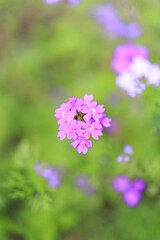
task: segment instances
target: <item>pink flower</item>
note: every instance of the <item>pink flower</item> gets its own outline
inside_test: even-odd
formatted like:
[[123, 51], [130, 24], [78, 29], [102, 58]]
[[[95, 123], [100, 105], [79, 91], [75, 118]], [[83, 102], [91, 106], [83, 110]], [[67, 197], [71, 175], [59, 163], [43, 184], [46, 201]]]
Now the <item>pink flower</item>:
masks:
[[89, 95], [85, 94], [83, 99], [74, 97], [70, 98], [68, 102], [61, 105], [60, 108], [56, 109], [54, 117], [57, 118], [59, 126], [59, 131], [57, 136], [62, 140], [67, 137], [69, 140], [71, 139], [75, 140], [71, 143], [74, 148], [77, 148], [78, 153], [87, 154], [88, 148], [92, 148], [92, 139], [90, 141], [91, 135], [93, 139], [98, 140], [100, 135], [102, 137], [103, 127], [109, 127], [110, 125], [111, 119], [106, 116], [105, 111], [104, 105], [98, 105], [96, 101], [93, 101], [93, 95]]
[[101, 117], [102, 119], [102, 113], [105, 111], [104, 106], [105, 105], [98, 105], [97, 107], [97, 103], [96, 101], [94, 102], [89, 102], [87, 105], [86, 109], [84, 109], [84, 113], [86, 113], [85, 117], [84, 115], [84, 120], [88, 121], [92, 118], [96, 121], [98, 122], [100, 119]]
[[86, 154], [88, 150], [88, 148], [91, 148], [92, 146], [92, 141], [90, 140], [85, 140], [84, 138], [80, 138], [79, 136], [79, 138], [71, 143], [74, 148], [78, 147], [77, 148], [77, 150], [79, 154], [81, 153]]
[[146, 59], [148, 59], [149, 55], [147, 48], [144, 46], [137, 46], [133, 44], [128, 43], [128, 44], [117, 46], [114, 51], [114, 56], [111, 65], [112, 69], [117, 73], [121, 73], [128, 70], [130, 68], [130, 64], [131, 64], [134, 58], [138, 57]]
[[102, 133], [102, 125], [100, 123], [96, 122], [91, 122], [93, 123], [87, 123], [89, 124], [85, 126], [86, 128], [86, 130], [84, 134], [85, 139], [89, 139], [90, 137], [91, 134], [92, 136], [92, 138], [96, 140], [98, 140], [99, 136], [100, 136], [104, 135]]

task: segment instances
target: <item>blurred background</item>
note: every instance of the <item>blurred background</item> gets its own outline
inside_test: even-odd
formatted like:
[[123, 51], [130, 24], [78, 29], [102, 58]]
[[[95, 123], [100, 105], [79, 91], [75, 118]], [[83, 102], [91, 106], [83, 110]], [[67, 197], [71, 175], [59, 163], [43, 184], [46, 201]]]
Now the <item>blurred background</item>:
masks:
[[[124, 91], [117, 87], [115, 83], [116, 75], [111, 68], [114, 48], [118, 45], [130, 42], [137, 44], [144, 45], [149, 49], [151, 61], [160, 64], [160, 49], [159, 45], [160, 33], [160, 23], [159, 19], [160, 1], [156, 0], [111, 0], [110, 4], [114, 6], [119, 17], [125, 23], [136, 23], [140, 28], [137, 36], [123, 36], [111, 29], [107, 31], [95, 16], [96, 10], [108, 1], [96, 1], [82, 0], [79, 5], [70, 4], [66, 1], [62, 1], [56, 4], [48, 4], [42, 1], [22, 0], [7, 1], [0, 0], [0, 157], [0, 240], [119, 240], [141, 240], [160, 239], [160, 138], [160, 93], [158, 88], [148, 87], [142, 96], [134, 99], [129, 98]], [[93, 146], [86, 155], [80, 154], [70, 145], [68, 138], [62, 141], [57, 137], [58, 127], [57, 122], [53, 115], [55, 111], [63, 102], [67, 102], [70, 96], [83, 97], [85, 93], [94, 95], [96, 101], [100, 104], [104, 104], [108, 116], [113, 119], [112, 126], [108, 131], [104, 130], [103, 136], [97, 141], [93, 141]], [[113, 179], [119, 175], [127, 175], [130, 179], [141, 178], [146, 181], [147, 187], [142, 200], [135, 208], [131, 208], [122, 202], [121, 195], [116, 193], [112, 186]], [[130, 161], [118, 163], [116, 159], [119, 154], [123, 152], [123, 147], [127, 144], [131, 145], [134, 151]], [[38, 171], [43, 169], [55, 169], [58, 182], [56, 186], [48, 183], [45, 178]]]

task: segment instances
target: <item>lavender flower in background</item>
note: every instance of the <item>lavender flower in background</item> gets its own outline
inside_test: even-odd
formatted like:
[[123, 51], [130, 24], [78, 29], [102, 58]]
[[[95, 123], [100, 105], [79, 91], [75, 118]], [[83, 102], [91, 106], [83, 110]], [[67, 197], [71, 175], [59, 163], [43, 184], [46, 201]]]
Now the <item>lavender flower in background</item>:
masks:
[[58, 170], [54, 169], [51, 167], [43, 168], [41, 164], [42, 163], [37, 163], [34, 165], [34, 169], [37, 174], [38, 175], [42, 177], [47, 180], [48, 183], [50, 187], [58, 188], [61, 184], [61, 179], [60, 172]]
[[42, 167], [41, 163], [36, 163], [34, 166], [34, 170], [37, 174], [37, 175], [41, 176], [42, 172]]
[[43, 0], [43, 3], [51, 5], [52, 4], [56, 4], [60, 2], [62, 2], [62, 0]]
[[103, 25], [103, 26], [106, 30], [111, 36], [116, 37], [123, 35], [123, 25], [121, 21], [119, 19], [117, 15], [117, 12], [115, 8], [112, 4], [103, 4], [105, 5], [101, 5], [97, 6], [93, 13], [93, 15], [96, 19], [99, 24]]
[[75, 181], [76, 186], [80, 189], [81, 189], [82, 192], [86, 195], [93, 195], [96, 191], [95, 187], [94, 186], [90, 184], [88, 177], [89, 176], [78, 176]]
[[129, 24], [125, 24], [125, 36], [124, 38], [132, 39], [140, 37], [142, 34], [142, 30], [140, 26], [138, 24], [134, 23], [127, 23]]
[[81, 0], [68, 0], [68, 3], [71, 5], [76, 6], [80, 4], [81, 2]]
[[118, 193], [122, 194], [122, 199], [125, 204], [129, 207], [135, 207], [139, 204], [142, 199], [143, 193], [146, 189], [147, 185], [145, 181], [143, 179], [139, 178], [133, 180], [129, 179], [126, 175], [123, 175], [115, 177], [112, 183], [113, 189]]
[[60, 187], [61, 183], [61, 179], [60, 172], [58, 170], [54, 170], [53, 169], [52, 174], [48, 180], [48, 183], [50, 187], [52, 187], [56, 188]]
[[[43, 0], [43, 3], [50, 5], [52, 4], [56, 4], [61, 2], [65, 0]], [[68, 4], [75, 6], [76, 6], [80, 4], [81, 0], [68, 0]]]
[[79, 176], [77, 177], [75, 182], [77, 187], [81, 188], [85, 187], [88, 183], [88, 177], [84, 176]]
[[102, 137], [103, 127], [109, 127], [110, 125], [111, 119], [106, 116], [105, 111], [104, 105], [98, 105], [96, 101], [93, 101], [93, 95], [89, 95], [85, 94], [83, 99], [74, 97], [70, 98], [68, 102], [62, 104], [56, 111], [54, 116], [58, 119], [59, 128], [58, 137], [62, 140], [67, 137], [69, 140], [72, 139], [74, 140], [71, 143], [74, 148], [77, 148], [78, 153], [87, 154], [88, 148], [92, 148], [92, 142], [91, 137], [97, 141], [101, 135]]
[[125, 156], [124, 158], [124, 162], [129, 162], [130, 161], [130, 157], [129, 156]]
[[144, 46], [139, 46], [129, 43], [126, 44], [117, 46], [114, 51], [113, 55], [113, 59], [111, 65], [112, 69], [117, 73], [119, 74], [125, 72], [130, 69], [130, 66], [133, 61], [136, 57], [145, 58], [143, 59], [148, 59], [149, 55], [147, 48]]
[[123, 154], [119, 154], [116, 159], [117, 162], [121, 162], [125, 159], [124, 158]]
[[132, 155], [133, 153], [133, 149], [131, 145], [125, 145], [123, 149], [124, 153], [129, 154], [127, 155]]
[[130, 161], [131, 157], [133, 154], [133, 149], [131, 145], [125, 145], [123, 149], [123, 150], [122, 154], [119, 154], [116, 159], [117, 162], [126, 162]]
[[96, 190], [94, 186], [90, 184], [89, 184], [85, 186], [82, 191], [83, 191], [83, 193], [87, 195], [91, 195], [95, 194]]
[[117, 38], [117, 37], [124, 38], [128, 39], [135, 38], [139, 37], [142, 33], [140, 26], [135, 23], [129, 23], [127, 24], [121, 21], [121, 20], [119, 17], [115, 7], [112, 4], [108, 3], [109, 4], [97, 5], [95, 8], [93, 12], [93, 15], [99, 24], [101, 24], [106, 30], [110, 36]]

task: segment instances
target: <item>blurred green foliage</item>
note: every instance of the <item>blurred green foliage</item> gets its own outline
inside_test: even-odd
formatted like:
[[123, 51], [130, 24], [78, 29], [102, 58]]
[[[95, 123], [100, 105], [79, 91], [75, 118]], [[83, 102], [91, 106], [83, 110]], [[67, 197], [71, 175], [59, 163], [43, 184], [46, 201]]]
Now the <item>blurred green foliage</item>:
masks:
[[[1, 157], [0, 174], [0, 239], [9, 240], [25, 239], [30, 240], [107, 240], [141, 240], [160, 239], [159, 217], [160, 211], [160, 126], [160, 90], [149, 86], [141, 97], [133, 100], [128, 98], [115, 84], [115, 75], [110, 68], [110, 63], [114, 47], [126, 41], [118, 39], [111, 39], [104, 33], [104, 29], [98, 25], [92, 17], [92, 7], [93, 1], [83, 1], [79, 7], [75, 8], [70, 7], [67, 3], [47, 6], [40, 1], [20, 0], [11, 1], [0, 0], [0, 119], [0, 153]], [[117, 120], [119, 128], [117, 133], [112, 135], [105, 133], [101, 140], [93, 142], [93, 148], [85, 155], [79, 155], [70, 145], [68, 140], [60, 141], [57, 137], [58, 126], [53, 116], [55, 108], [72, 96], [82, 97], [86, 93], [92, 93], [98, 102], [105, 105], [108, 116]], [[119, 1], [113, 0], [122, 17], [129, 21], [137, 20], [142, 27], [144, 32], [141, 38], [137, 39], [134, 43], [146, 45], [149, 49], [151, 60], [159, 64], [160, 53], [159, 49], [160, 27], [159, 18], [160, 2], [148, 0]], [[126, 174], [133, 178], [142, 177], [148, 182], [148, 188], [141, 203], [136, 209], [129, 209], [122, 203], [119, 196], [114, 193], [111, 184], [113, 178], [120, 174]], [[44, 179], [36, 175], [34, 171], [34, 164], [40, 161], [44, 163], [48, 162], [54, 167], [59, 168], [62, 176], [62, 186], [58, 189], [49, 188]], [[96, 187], [97, 191], [95, 195], [85, 196], [74, 184], [75, 177], [81, 174], [89, 175], [91, 183]], [[134, 151], [134, 157], [128, 164], [117, 164], [115, 160], [125, 144], [132, 144]], [[116, 101], [112, 101], [113, 97]]]

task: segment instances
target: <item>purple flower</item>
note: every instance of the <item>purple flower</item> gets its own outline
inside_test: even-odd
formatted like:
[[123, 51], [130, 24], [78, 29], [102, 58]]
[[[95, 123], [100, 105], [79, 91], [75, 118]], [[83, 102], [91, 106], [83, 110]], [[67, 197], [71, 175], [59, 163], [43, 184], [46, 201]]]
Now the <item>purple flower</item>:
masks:
[[114, 51], [114, 54], [113, 59], [111, 65], [113, 70], [117, 73], [121, 73], [125, 71], [129, 70], [131, 64], [134, 58], [139, 57], [147, 59], [149, 55], [147, 48], [143, 46], [137, 46], [133, 44], [129, 43], [128, 44], [117, 46]]
[[84, 194], [89, 195], [90, 195], [94, 194], [96, 190], [94, 186], [89, 183], [89, 180], [87, 176], [78, 176], [76, 179], [75, 184], [76, 182], [76, 186], [82, 190]]
[[99, 24], [101, 24], [112, 37], [118, 37], [123, 35], [123, 24], [118, 17], [116, 10], [114, 6], [110, 4], [105, 4], [103, 5], [97, 6], [93, 13], [94, 16]]
[[130, 161], [130, 156], [124, 156], [124, 162], [126, 162]]
[[119, 154], [116, 159], [117, 162], [121, 162], [125, 159], [124, 158], [123, 154]]
[[88, 177], [84, 176], [78, 176], [76, 179], [76, 186], [80, 188], [81, 188], [85, 187], [88, 183]]
[[117, 176], [113, 181], [113, 186], [114, 190], [122, 195], [123, 202], [128, 206], [130, 207], [134, 207], [138, 205], [142, 199], [143, 193], [145, 190], [147, 186], [146, 182], [143, 179], [139, 178], [132, 180], [130, 180], [127, 176], [123, 175], [119, 176]]
[[42, 1], [46, 4], [55, 4], [61, 2], [63, 0], [44, 0]]
[[142, 194], [138, 191], [136, 189], [132, 189], [132, 188], [130, 189], [123, 194], [123, 200], [125, 204], [132, 208], [133, 207], [137, 206], [140, 202], [142, 198]]
[[142, 34], [142, 30], [140, 26], [138, 24], [134, 23], [128, 23], [130, 24], [126, 24], [125, 27], [125, 34], [126, 38], [130, 39], [137, 38]]
[[96, 101], [93, 101], [93, 95], [89, 95], [85, 94], [83, 99], [74, 97], [70, 98], [68, 102], [62, 104], [59, 108], [55, 110], [55, 116], [58, 120], [59, 127], [59, 131], [57, 136], [62, 140], [67, 137], [69, 139], [73, 139], [72, 146], [77, 149], [78, 153], [87, 154], [88, 148], [92, 148], [92, 142], [91, 137], [97, 141], [101, 135], [102, 137], [103, 128], [106, 127], [106, 128], [110, 126], [111, 119], [106, 116], [105, 111], [104, 105], [98, 105]]
[[60, 174], [58, 170], [53, 170], [52, 173], [53, 174], [49, 177], [48, 182], [48, 183], [50, 187], [58, 188], [61, 184], [61, 179]]
[[116, 176], [118, 177], [114, 178], [113, 183], [113, 187], [116, 192], [121, 193], [125, 192], [126, 191], [131, 187], [131, 183], [130, 179], [126, 176], [124, 175], [120, 175], [122, 176]]
[[134, 38], [136, 38], [140, 36], [142, 32], [140, 26], [135, 23], [130, 23], [126, 24], [120, 19], [118, 15], [115, 7], [111, 4], [105, 4], [101, 5], [98, 5], [93, 12], [93, 16], [94, 16], [98, 23], [102, 25], [110, 36], [113, 37], [117, 38], [117, 37], [129, 39]]
[[138, 191], [143, 192], [145, 191], [147, 186], [146, 182], [142, 179], [140, 178], [136, 178], [138, 179], [134, 179], [132, 183], [132, 187]]
[[81, 0], [68, 0], [68, 3], [71, 5], [76, 6], [80, 4], [81, 2]]
[[133, 154], [133, 149], [131, 145], [125, 145], [123, 149], [123, 153], [118, 155], [116, 159], [117, 162], [126, 162], [130, 161], [131, 154], [132, 156]]
[[61, 184], [61, 179], [60, 172], [58, 170], [54, 169], [53, 168], [48, 166], [45, 168], [44, 169], [40, 163], [36, 163], [38, 164], [35, 164], [34, 169], [36, 173], [40, 176], [41, 176], [45, 179], [46, 179], [50, 187], [54, 187], [56, 188], [60, 186]]
[[131, 155], [133, 154], [133, 149], [131, 145], [125, 145], [123, 149], [123, 150], [126, 154]]
[[42, 167], [41, 163], [36, 163], [34, 166], [34, 170], [37, 174], [37, 175], [41, 176], [42, 174]]
[[41, 174], [45, 179], [50, 179], [51, 175], [52, 177], [53, 172], [52, 168], [48, 168], [50, 167], [47, 168], [43, 168]]
[[[51, 5], [49, 4], [56, 4], [65, 0], [43, 0], [43, 3]], [[75, 6], [79, 5], [81, 1], [82, 0], [68, 0], [68, 4]]]
[[96, 190], [94, 186], [90, 184], [86, 185], [83, 189], [84, 194], [88, 195], [92, 195], [95, 194]]

